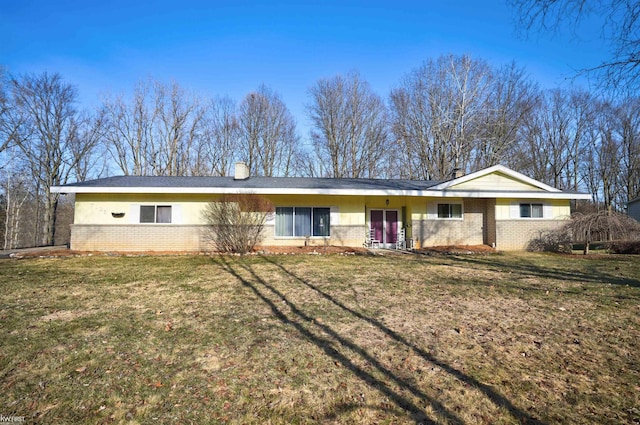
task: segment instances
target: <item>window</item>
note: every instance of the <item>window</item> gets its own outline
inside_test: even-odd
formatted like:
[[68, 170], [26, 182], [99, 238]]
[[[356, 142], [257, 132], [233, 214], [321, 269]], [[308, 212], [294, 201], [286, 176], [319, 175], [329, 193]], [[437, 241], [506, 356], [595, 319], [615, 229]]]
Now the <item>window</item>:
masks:
[[140, 208], [140, 223], [171, 223], [171, 206], [142, 205]]
[[520, 209], [520, 218], [543, 218], [543, 204], [539, 203], [521, 203], [519, 207]]
[[303, 237], [307, 236], [322, 237], [330, 236], [330, 208], [295, 207], [276, 207], [276, 236], [289, 237]]
[[437, 204], [437, 218], [462, 218], [462, 204]]

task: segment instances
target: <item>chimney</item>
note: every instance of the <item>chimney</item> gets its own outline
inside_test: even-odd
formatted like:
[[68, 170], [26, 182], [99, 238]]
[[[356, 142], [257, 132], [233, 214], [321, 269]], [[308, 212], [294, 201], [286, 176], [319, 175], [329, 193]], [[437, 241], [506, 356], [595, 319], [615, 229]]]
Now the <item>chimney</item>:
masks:
[[459, 168], [454, 168], [452, 172], [451, 177], [452, 179], [456, 179], [461, 177], [465, 174], [463, 169]]
[[234, 180], [245, 180], [249, 178], [250, 176], [250, 172], [249, 168], [245, 162], [236, 162], [235, 167]]

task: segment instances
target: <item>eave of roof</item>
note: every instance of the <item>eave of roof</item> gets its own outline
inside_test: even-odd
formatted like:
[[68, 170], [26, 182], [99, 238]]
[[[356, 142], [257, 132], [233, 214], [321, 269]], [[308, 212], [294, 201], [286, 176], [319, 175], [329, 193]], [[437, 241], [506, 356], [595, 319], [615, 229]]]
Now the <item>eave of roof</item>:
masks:
[[591, 195], [582, 193], [531, 191], [467, 190], [435, 190], [431, 189], [417, 190], [381, 189], [366, 189], [316, 188], [271, 188], [249, 187], [184, 187], [170, 186], [156, 187], [88, 186], [62, 186], [52, 188], [52, 192], [65, 193], [110, 193], [133, 194], [241, 194], [278, 195], [324, 195], [347, 196], [388, 196], [421, 197], [466, 198], [517, 198], [540, 199], [591, 199]]

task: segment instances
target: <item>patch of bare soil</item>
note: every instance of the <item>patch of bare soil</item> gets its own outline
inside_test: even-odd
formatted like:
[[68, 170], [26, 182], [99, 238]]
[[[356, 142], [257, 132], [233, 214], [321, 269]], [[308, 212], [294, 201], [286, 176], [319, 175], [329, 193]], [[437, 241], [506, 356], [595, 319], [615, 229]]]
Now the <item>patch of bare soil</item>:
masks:
[[285, 254], [289, 255], [300, 254], [347, 254], [351, 255], [367, 253], [369, 251], [365, 248], [359, 247], [348, 247], [327, 245], [329, 246], [262, 246], [256, 249], [256, 253], [273, 254]]
[[426, 255], [447, 255], [470, 254], [488, 254], [497, 252], [497, 250], [487, 245], [448, 245], [442, 246], [425, 247], [414, 251]]
[[[138, 256], [189, 255], [199, 255], [216, 254], [216, 252], [184, 251], [137, 251], [133, 252], [105, 251], [76, 251], [68, 249], [59, 249], [54, 250], [27, 252], [23, 252], [12, 255], [13, 258], [41, 258], [89, 256]], [[369, 250], [359, 247], [353, 247], [333, 246], [330, 245], [326, 246], [263, 246], [257, 247], [252, 254], [270, 254], [285, 255], [306, 254], [310, 255], [331, 254], [353, 255], [358, 254], [365, 254]]]
[[[62, 248], [64, 249], [52, 249], [44, 251], [32, 251], [17, 253], [12, 256], [16, 258], [53, 257], [98, 256], [151, 256], [174, 255], [200, 255], [208, 253], [193, 251], [150, 251], [122, 252], [112, 251], [108, 252], [86, 251], [76, 251]], [[333, 254], [350, 255], [365, 254], [371, 252], [367, 249], [362, 247], [351, 247], [327, 245], [310, 245], [308, 246], [262, 246], [258, 247], [254, 250], [254, 254], [265, 254], [288, 255], [305, 254], [310, 255]], [[424, 255], [450, 255], [473, 254], [486, 254], [498, 252], [493, 248], [486, 245], [447, 245], [443, 246], [438, 246], [426, 247], [412, 251]]]

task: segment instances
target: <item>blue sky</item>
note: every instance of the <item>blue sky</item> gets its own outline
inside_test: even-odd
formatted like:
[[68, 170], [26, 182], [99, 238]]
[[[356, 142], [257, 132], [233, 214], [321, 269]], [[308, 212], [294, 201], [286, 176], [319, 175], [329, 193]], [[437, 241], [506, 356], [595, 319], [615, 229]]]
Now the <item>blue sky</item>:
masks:
[[516, 37], [515, 13], [501, 0], [431, 0], [402, 2], [376, 1], [201, 1], [136, 1], [3, 0], [0, 9], [0, 62], [11, 74], [57, 72], [78, 88], [83, 105], [97, 104], [102, 94], [130, 94], [136, 82], [151, 77], [167, 82], [173, 80], [188, 89], [207, 96], [228, 95], [237, 101], [263, 83], [277, 91], [297, 119], [303, 134], [307, 124], [304, 109], [309, 88], [317, 79], [355, 70], [384, 98], [402, 77], [427, 59], [450, 53], [471, 55], [497, 66], [514, 61], [544, 87], [567, 86], [576, 69], [597, 65], [607, 56], [599, 37], [599, 27], [587, 28], [577, 37], [571, 34]]

